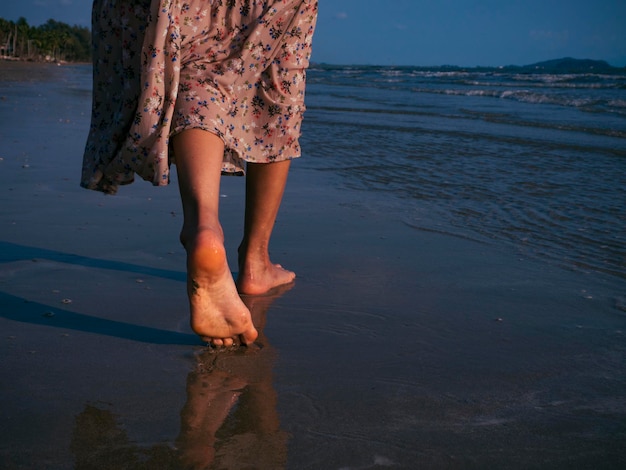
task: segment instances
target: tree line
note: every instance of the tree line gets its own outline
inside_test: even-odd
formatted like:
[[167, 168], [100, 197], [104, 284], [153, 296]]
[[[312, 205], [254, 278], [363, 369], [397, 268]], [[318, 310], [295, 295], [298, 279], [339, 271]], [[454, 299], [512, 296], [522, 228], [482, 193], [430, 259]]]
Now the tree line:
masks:
[[45, 61], [87, 62], [91, 60], [91, 33], [88, 27], [73, 26], [51, 19], [39, 26], [35, 27], [29, 25], [25, 18], [21, 17], [15, 22], [0, 18], [0, 58], [12, 58], [24, 60]]

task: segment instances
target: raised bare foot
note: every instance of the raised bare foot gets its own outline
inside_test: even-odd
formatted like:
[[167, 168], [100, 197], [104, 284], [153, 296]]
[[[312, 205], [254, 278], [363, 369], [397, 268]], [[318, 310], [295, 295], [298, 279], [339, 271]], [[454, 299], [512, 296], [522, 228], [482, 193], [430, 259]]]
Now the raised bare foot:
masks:
[[243, 344], [250, 344], [257, 338], [258, 334], [252, 322], [249, 310], [239, 296], [226, 259], [226, 254], [221, 235], [213, 230], [201, 230], [195, 237], [186, 239], [184, 244], [187, 252], [187, 287], [190, 305], [191, 317], [191, 327], [203, 340], [215, 346], [230, 346], [239, 341]]
[[250, 257], [242, 256], [240, 251], [239, 272], [236, 283], [239, 293], [247, 295], [256, 295], [263, 294], [277, 287], [293, 282], [296, 276], [294, 272], [285, 269], [279, 264], [271, 263], [268, 257], [264, 260], [251, 260]]

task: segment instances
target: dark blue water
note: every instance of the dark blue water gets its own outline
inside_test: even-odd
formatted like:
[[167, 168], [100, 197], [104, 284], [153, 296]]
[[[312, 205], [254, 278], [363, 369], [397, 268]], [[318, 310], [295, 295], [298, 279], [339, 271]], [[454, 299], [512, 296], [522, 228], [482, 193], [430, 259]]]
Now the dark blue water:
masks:
[[[609, 275], [613, 279], [626, 278], [626, 72], [607, 74], [524, 73], [495, 69], [448, 70], [439, 68], [326, 66], [314, 65], [308, 73], [307, 106], [302, 142], [305, 157], [297, 165], [338, 174], [342, 185], [351, 190], [364, 191], [380, 205], [417, 230], [435, 231], [494, 245], [507, 245], [527, 256], [533, 256], [572, 269]], [[60, 78], [53, 82], [65, 96], [91, 100], [91, 67], [87, 65], [59, 67]], [[20, 93], [18, 84], [12, 84], [12, 93]]]
[[340, 174], [346, 187], [380, 195], [380, 202], [416, 229], [442, 232], [491, 244], [508, 244], [524, 253], [573, 269], [626, 278], [626, 72], [604, 74], [524, 73], [515, 70], [485, 69], [475, 70], [378, 67], [313, 66], [308, 75], [307, 104], [303, 141], [307, 164], [319, 170]]

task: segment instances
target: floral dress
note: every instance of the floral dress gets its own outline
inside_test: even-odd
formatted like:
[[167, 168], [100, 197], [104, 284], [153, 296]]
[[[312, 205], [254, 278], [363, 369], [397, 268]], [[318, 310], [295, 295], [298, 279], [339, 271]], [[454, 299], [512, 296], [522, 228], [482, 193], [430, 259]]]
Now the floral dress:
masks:
[[92, 16], [92, 30], [94, 50], [94, 77], [91, 125], [84, 156], [81, 186], [114, 194], [120, 185], [132, 183], [135, 174], [157, 186], [169, 184], [169, 166], [175, 159], [168, 144], [172, 135], [187, 129], [198, 128], [217, 134], [226, 143], [222, 167], [223, 173], [244, 174], [246, 162], [267, 163], [300, 157], [299, 137], [304, 107], [305, 71], [309, 63], [311, 43], [317, 15], [317, 0], [94, 0]]

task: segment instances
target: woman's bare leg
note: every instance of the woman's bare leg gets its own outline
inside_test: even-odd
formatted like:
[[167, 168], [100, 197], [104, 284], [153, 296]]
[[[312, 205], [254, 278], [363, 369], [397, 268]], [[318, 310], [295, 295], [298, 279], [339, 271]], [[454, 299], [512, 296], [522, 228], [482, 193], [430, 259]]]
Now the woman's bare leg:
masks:
[[240, 298], [227, 262], [222, 228], [218, 218], [221, 165], [224, 146], [222, 140], [214, 134], [198, 129], [191, 129], [176, 135], [173, 140], [184, 218], [181, 239], [187, 253], [187, 287], [190, 305], [192, 329], [204, 340], [216, 346], [230, 346], [238, 339], [245, 344], [253, 343], [258, 334], [252, 323], [250, 313]]
[[243, 239], [239, 247], [239, 273], [237, 281], [237, 287], [240, 293], [252, 295], [265, 293], [275, 287], [292, 282], [295, 278], [295, 274], [271, 262], [269, 254], [269, 243], [284, 191], [290, 166], [290, 161], [259, 164], [251, 163], [247, 164], [246, 191], [246, 207]]

